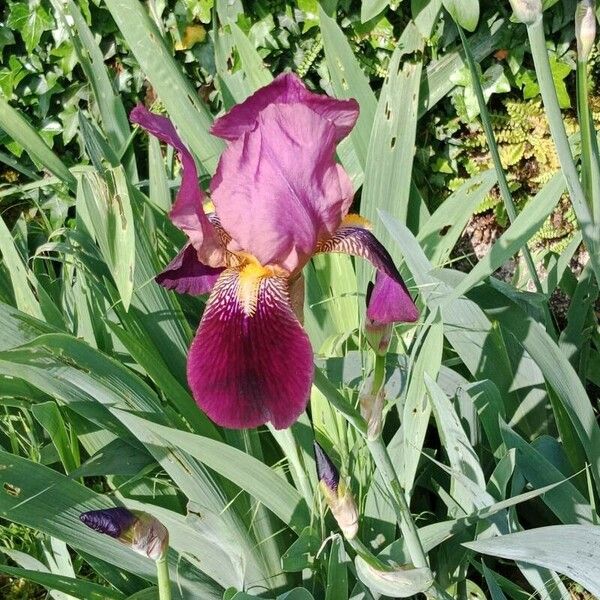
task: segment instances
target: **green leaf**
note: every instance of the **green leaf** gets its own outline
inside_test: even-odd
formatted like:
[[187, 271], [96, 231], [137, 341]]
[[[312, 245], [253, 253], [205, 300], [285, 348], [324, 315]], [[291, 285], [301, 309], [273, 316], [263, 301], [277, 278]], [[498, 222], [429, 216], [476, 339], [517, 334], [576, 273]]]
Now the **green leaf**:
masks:
[[[369, 140], [377, 106], [377, 101], [375, 95], [370, 86], [369, 80], [362, 69], [344, 33], [333, 19], [320, 7], [319, 15], [326, 60], [335, 96], [341, 99], [353, 98], [358, 101], [360, 108], [360, 114], [356, 125], [348, 139], [358, 160], [360, 173], [348, 171], [357, 189], [357, 180], [362, 183], [363, 173], [366, 165]], [[338, 148], [338, 153], [343, 159], [345, 141]]]
[[382, 225], [377, 217], [377, 210], [384, 209], [405, 224], [409, 216], [410, 178], [406, 176], [412, 172], [417, 121], [419, 92], [423, 62], [420, 52], [423, 47], [423, 39], [412, 21], [406, 28], [390, 61], [389, 74], [381, 91], [369, 145], [364, 185], [361, 200], [361, 214], [374, 223], [374, 229], [378, 238], [395, 259], [399, 258], [398, 248], [390, 244], [392, 238]]
[[600, 560], [600, 528], [589, 525], [558, 525], [529, 530], [463, 544], [468, 548], [476, 552], [527, 563], [551, 569], [566, 576], [585, 587], [594, 596], [600, 595], [600, 572], [597, 567]]
[[[140, 576], [149, 581], [155, 581], [156, 571], [152, 562], [109, 537], [95, 534], [79, 521], [81, 512], [103, 508], [110, 506], [104, 497], [58, 473], [34, 462], [0, 450], [0, 466], [2, 477], [0, 492], [0, 517], [27, 526], [62, 540], [75, 549], [80, 549], [122, 569]], [[215, 582], [198, 573], [183, 556], [171, 549], [168, 558], [172, 580], [180, 583], [174, 587], [174, 600], [197, 598], [209, 600], [220, 600], [220, 589]]]
[[54, 21], [42, 5], [39, 3], [29, 6], [28, 4], [19, 2], [12, 5], [7, 24], [11, 28], [18, 30], [21, 34], [26, 45], [27, 52], [30, 53], [36, 48], [44, 31], [52, 29], [54, 25]]
[[306, 504], [298, 492], [287, 482], [259, 460], [235, 448], [208, 438], [162, 426], [121, 410], [113, 409], [118, 418], [129, 427], [135, 425], [146, 432], [157, 441], [153, 442], [165, 448], [177, 448], [196, 458], [205, 465], [233, 482], [256, 498], [299, 534], [310, 520]]
[[108, 587], [87, 581], [56, 574], [12, 567], [5, 565], [0, 565], [0, 571], [12, 576], [25, 579], [46, 587], [49, 590], [54, 590], [82, 600], [125, 600], [125, 596], [122, 593]]
[[385, 9], [386, 9], [389, 4], [389, 0], [364, 0], [361, 4], [361, 22], [364, 23], [375, 17]]
[[472, 32], [476, 29], [479, 18], [479, 0], [442, 0], [443, 5], [460, 27]]
[[106, 4], [134, 55], [154, 88], [183, 139], [189, 146], [191, 150], [200, 160], [205, 169], [210, 173], [214, 172], [223, 144], [219, 139], [209, 134], [212, 118], [206, 106], [201, 103], [195, 90], [182, 74], [180, 68], [167, 49], [158, 29], [149, 16], [145, 5], [135, 0], [106, 0]]
[[42, 318], [42, 311], [29, 283], [35, 283], [35, 278], [31, 272], [26, 266], [18, 251], [10, 232], [2, 217], [0, 217], [0, 254], [9, 274], [17, 306], [22, 311], [36, 318]]
[[344, 544], [341, 537], [337, 536], [333, 541], [331, 546], [328, 566], [327, 579], [327, 586], [325, 592], [325, 600], [348, 600], [348, 583], [347, 564], [348, 560], [344, 548]]
[[49, 147], [39, 134], [19, 112], [10, 106], [4, 98], [0, 95], [0, 128], [4, 130], [8, 136], [23, 147], [34, 160], [39, 162], [73, 190], [76, 188], [76, 180], [67, 167]]
[[89, 225], [100, 247], [103, 257], [109, 268], [121, 297], [125, 311], [129, 308], [133, 292], [135, 260], [135, 239], [133, 217], [128, 186], [123, 168], [118, 167], [105, 171], [104, 179], [94, 172], [82, 175], [81, 183], [86, 210], [90, 218]]

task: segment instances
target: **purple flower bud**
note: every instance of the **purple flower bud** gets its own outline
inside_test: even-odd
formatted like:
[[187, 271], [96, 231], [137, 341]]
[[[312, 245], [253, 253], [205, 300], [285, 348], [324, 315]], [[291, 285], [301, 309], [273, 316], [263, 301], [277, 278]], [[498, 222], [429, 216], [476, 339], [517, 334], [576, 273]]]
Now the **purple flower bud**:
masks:
[[168, 531], [158, 520], [145, 512], [137, 511], [131, 511], [124, 507], [111, 508], [85, 512], [80, 515], [80, 520], [87, 526], [96, 531], [110, 536], [118, 540], [139, 554], [155, 560], [163, 556], [168, 547]]
[[317, 471], [321, 487], [328, 505], [342, 532], [347, 539], [351, 539], [355, 537], [358, 531], [358, 511], [352, 494], [343, 481], [340, 481], [339, 472], [322, 448], [317, 442], [314, 442], [315, 457], [317, 465]]
[[320, 445], [315, 440], [314, 445], [314, 450], [317, 472], [319, 480], [332, 492], [337, 492], [339, 483], [339, 472], [331, 460]]
[[118, 538], [131, 528], [137, 517], [125, 507], [117, 507], [112, 508], [85, 512], [79, 515], [80, 520], [87, 526], [96, 531], [111, 536], [109, 537]]

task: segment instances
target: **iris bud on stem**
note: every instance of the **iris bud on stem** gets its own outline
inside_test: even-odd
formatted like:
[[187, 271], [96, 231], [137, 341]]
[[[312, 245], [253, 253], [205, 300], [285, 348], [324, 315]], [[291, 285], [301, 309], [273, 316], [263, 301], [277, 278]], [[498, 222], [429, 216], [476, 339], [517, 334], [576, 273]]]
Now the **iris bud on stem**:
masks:
[[157, 568], [159, 595], [159, 600], [171, 600], [171, 595], [168, 568], [166, 558], [169, 542], [168, 530], [159, 520], [147, 513], [140, 511], [133, 511], [123, 507], [112, 508], [90, 511], [82, 513], [79, 518], [85, 525], [98, 532], [108, 535], [129, 547], [134, 551], [155, 561]]
[[509, 0], [515, 16], [518, 21], [524, 24], [529, 25], [535, 23], [542, 15], [542, 0]]
[[596, 35], [596, 27], [595, 4], [594, 0], [580, 0], [577, 6], [575, 17], [575, 32], [577, 43], [577, 56], [579, 61], [587, 63], [594, 44]]
[[375, 440], [381, 434], [383, 423], [383, 410], [385, 402], [385, 391], [383, 385], [380, 385], [378, 391], [374, 385], [374, 378], [369, 378], [364, 382], [359, 395], [359, 399], [361, 415], [365, 420], [367, 424], [367, 440]]
[[348, 541], [354, 539], [358, 531], [358, 510], [352, 494], [350, 490], [340, 478], [339, 472], [331, 460], [320, 445], [314, 441], [314, 451], [318, 476], [320, 485], [328, 505], [342, 532]]

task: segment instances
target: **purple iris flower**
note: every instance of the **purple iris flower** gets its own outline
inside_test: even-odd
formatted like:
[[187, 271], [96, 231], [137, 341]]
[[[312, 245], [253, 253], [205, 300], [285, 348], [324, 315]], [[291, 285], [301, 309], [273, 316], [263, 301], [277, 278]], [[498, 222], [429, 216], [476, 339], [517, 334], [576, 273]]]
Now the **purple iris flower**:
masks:
[[188, 356], [187, 379], [197, 404], [217, 424], [232, 428], [252, 428], [270, 421], [277, 429], [289, 427], [306, 408], [314, 370], [311, 344], [301, 324], [303, 289], [302, 270], [315, 252], [341, 252], [366, 258], [390, 280], [395, 290], [394, 298], [408, 314], [419, 315], [388, 252], [369, 231], [368, 223], [357, 215], [347, 215], [353, 199], [353, 187], [345, 170], [335, 160], [336, 145], [351, 132], [360, 111], [355, 100], [339, 100], [309, 92], [295, 74], [283, 74], [214, 122], [212, 133], [228, 142], [209, 187], [214, 212], [198, 183], [196, 164], [169, 120], [138, 105], [131, 113], [131, 120], [177, 150], [182, 164], [182, 182], [170, 215], [172, 222], [186, 233], [190, 241], [157, 278], [157, 282], [169, 289], [192, 294], [211, 293]]

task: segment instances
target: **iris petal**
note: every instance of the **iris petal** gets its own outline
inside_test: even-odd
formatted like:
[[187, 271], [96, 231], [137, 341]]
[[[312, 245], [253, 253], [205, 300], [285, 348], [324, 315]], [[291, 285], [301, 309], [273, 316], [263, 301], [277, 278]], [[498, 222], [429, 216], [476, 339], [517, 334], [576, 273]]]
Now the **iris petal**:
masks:
[[167, 289], [173, 290], [179, 293], [186, 293], [192, 295], [202, 295], [210, 292], [224, 268], [216, 268], [205, 265], [199, 261], [196, 249], [188, 242], [184, 247], [167, 266], [162, 272], [155, 277], [156, 282]]
[[173, 223], [187, 234], [192, 244], [198, 252], [199, 257], [202, 262], [213, 267], [222, 266], [224, 261], [224, 249], [213, 227], [203, 209], [204, 194], [198, 183], [198, 174], [194, 159], [183, 143], [170, 120], [147, 110], [143, 105], [138, 105], [131, 111], [130, 118], [131, 122], [136, 123], [162, 141], [170, 145], [178, 151], [182, 166], [182, 179], [176, 200], [170, 212], [170, 217]]
[[304, 410], [308, 400], [314, 370], [312, 351], [308, 337], [295, 316], [290, 305], [287, 278], [274, 275], [266, 275], [258, 270], [238, 268], [224, 271], [213, 289], [188, 356], [188, 382], [198, 405], [217, 424], [231, 428], [254, 428], [269, 421], [278, 429], [290, 426]]
[[261, 111], [271, 104], [302, 104], [329, 121], [334, 125], [337, 142], [349, 134], [356, 122], [359, 112], [358, 104], [354, 99], [344, 100], [339, 100], [320, 94], [313, 93], [306, 89], [301, 80], [294, 73], [284, 73], [275, 78], [270, 84], [260, 89], [243, 102], [235, 106], [226, 114], [215, 121], [211, 130], [213, 134], [225, 140], [232, 141], [240, 137], [245, 133], [254, 129]]
[[376, 276], [376, 282], [369, 299], [367, 310], [367, 318], [373, 323], [387, 324], [397, 322], [414, 322], [418, 320], [419, 316], [419, 312], [412, 300], [404, 282], [399, 283], [394, 279], [379, 270]]
[[301, 104], [273, 104], [264, 109], [258, 117], [257, 126], [230, 144], [223, 154], [211, 185], [211, 196], [221, 223], [233, 239], [228, 248], [233, 251], [244, 251], [253, 255], [263, 264], [277, 264], [291, 273], [297, 273], [312, 255], [319, 240], [331, 236], [339, 226], [352, 201], [353, 191], [349, 177], [335, 161], [336, 133], [332, 123]]
[[419, 319], [419, 312], [411, 297], [407, 288], [390, 255], [369, 229], [363, 226], [351, 224], [340, 227], [333, 236], [318, 245], [318, 252], [333, 252], [344, 253], [364, 258], [370, 261], [378, 271], [378, 277], [370, 299], [368, 317], [374, 321], [381, 323], [402, 322], [413, 322]]

